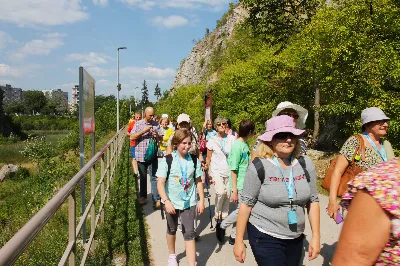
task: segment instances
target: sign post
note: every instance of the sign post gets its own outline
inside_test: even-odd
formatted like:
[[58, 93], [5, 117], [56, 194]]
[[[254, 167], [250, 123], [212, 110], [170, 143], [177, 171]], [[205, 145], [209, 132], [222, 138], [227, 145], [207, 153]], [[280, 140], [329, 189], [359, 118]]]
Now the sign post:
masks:
[[210, 88], [211, 89], [207, 89], [204, 93], [205, 109], [204, 114], [205, 120], [211, 120], [212, 122], [212, 89]]
[[[84, 136], [91, 133], [91, 141], [92, 147], [91, 146], [92, 156], [94, 156], [95, 148], [95, 120], [94, 109], [95, 87], [95, 81], [91, 75], [81, 66], [79, 69], [79, 115], [80, 147], [80, 168], [82, 169], [84, 165]], [[84, 177], [81, 181], [81, 207], [82, 215], [85, 211], [85, 181]], [[86, 243], [86, 225], [87, 224], [83, 223], [82, 231], [83, 243]]]

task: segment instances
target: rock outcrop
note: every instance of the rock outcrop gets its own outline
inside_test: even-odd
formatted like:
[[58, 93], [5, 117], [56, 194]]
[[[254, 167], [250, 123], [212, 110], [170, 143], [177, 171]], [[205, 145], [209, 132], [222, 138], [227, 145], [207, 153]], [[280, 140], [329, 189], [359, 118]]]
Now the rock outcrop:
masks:
[[0, 182], [2, 182], [5, 178], [7, 176], [17, 171], [18, 167], [17, 165], [9, 164], [8, 165], [4, 165], [0, 170]]
[[[195, 85], [201, 83], [208, 72], [208, 68], [212, 55], [217, 51], [224, 49], [226, 41], [231, 37], [235, 26], [236, 25], [243, 22], [248, 15], [248, 11], [240, 4], [232, 10], [229, 13], [225, 23], [217, 28], [203, 39], [196, 43], [188, 57], [182, 60], [180, 67], [175, 77], [174, 83], [172, 85], [171, 90], [180, 86], [187, 85]], [[215, 82], [217, 75], [213, 75], [207, 80], [207, 84]]]

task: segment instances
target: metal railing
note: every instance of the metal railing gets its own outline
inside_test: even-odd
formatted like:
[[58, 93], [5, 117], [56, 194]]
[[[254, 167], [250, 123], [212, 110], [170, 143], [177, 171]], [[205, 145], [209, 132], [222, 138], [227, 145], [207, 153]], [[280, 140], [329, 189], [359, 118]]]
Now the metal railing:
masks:
[[[111, 138], [108, 142], [102, 149], [93, 156], [90, 160], [53, 198], [12, 237], [0, 250], [0, 265], [13, 265], [48, 222], [51, 218], [60, 208], [63, 203], [68, 199], [68, 231], [68, 244], [59, 262], [59, 265], [65, 265], [68, 260], [69, 266], [75, 266], [77, 258], [77, 238], [90, 213], [90, 236], [84, 246], [84, 252], [81, 260], [80, 265], [84, 265], [87, 258], [90, 252], [94, 252], [95, 246], [94, 236], [97, 225], [104, 222], [104, 206], [106, 201], [110, 195], [110, 185], [115, 175], [115, 171], [124, 140], [126, 131], [126, 126]], [[79, 219], [78, 225], [76, 225], [76, 187], [89, 171], [91, 179], [90, 186], [90, 198], [89, 202], [86, 206], [85, 211]], [[100, 179], [96, 187], [96, 174], [95, 170], [96, 164], [100, 160], [101, 166]], [[100, 205], [96, 214], [95, 199], [100, 190]]]

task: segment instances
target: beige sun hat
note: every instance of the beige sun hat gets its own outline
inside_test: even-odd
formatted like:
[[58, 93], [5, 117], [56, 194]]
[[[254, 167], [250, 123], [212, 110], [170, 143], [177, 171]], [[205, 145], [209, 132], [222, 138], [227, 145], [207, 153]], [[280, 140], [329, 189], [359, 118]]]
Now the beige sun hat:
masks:
[[308, 115], [308, 110], [299, 105], [291, 103], [292, 102], [286, 101], [284, 102], [279, 103], [276, 109], [272, 114], [272, 117], [276, 117], [280, 112], [286, 109], [294, 109], [297, 113], [299, 116], [296, 123], [296, 128], [300, 129], [304, 129], [306, 127], [306, 123], [305, 125]]

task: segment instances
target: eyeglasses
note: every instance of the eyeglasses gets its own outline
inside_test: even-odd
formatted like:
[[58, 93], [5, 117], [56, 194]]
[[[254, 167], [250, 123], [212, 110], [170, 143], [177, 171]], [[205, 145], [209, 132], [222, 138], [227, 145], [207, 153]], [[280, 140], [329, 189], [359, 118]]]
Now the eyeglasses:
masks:
[[279, 116], [284, 115], [290, 116], [291, 117], [295, 119], [298, 119], [299, 117], [300, 116], [296, 113], [290, 112], [283, 112], [279, 114]]
[[228, 124], [226, 123], [217, 123], [217, 126], [226, 126]]
[[298, 137], [292, 133], [288, 132], [281, 132], [276, 134], [272, 137], [275, 139], [281, 140], [285, 140], [289, 138], [292, 139], [294, 139]]
[[386, 123], [390, 124], [389, 123], [389, 120], [377, 120], [379, 121], [374, 121], [375, 123], [381, 126], [385, 124]]

